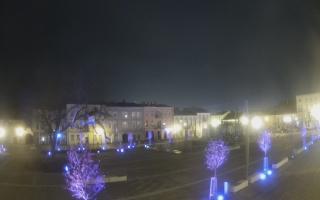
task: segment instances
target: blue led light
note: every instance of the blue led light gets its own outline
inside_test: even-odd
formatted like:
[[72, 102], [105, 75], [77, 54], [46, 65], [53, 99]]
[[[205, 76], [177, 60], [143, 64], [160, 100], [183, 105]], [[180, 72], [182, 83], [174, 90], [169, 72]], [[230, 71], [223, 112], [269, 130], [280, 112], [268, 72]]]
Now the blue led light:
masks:
[[262, 174], [261, 172], [260, 177], [261, 180], [265, 180], [266, 178], [266, 176], [263, 172]]
[[304, 150], [307, 150], [307, 146], [304, 146]]
[[122, 149], [121, 147], [120, 152], [123, 153], [124, 151], [123, 147]]
[[59, 132], [57, 135], [57, 138], [61, 138], [62, 136], [61, 132], [60, 134]]
[[217, 198], [217, 200], [224, 200], [224, 196], [222, 195], [218, 195]]
[[272, 170], [267, 170], [267, 175], [270, 175], [268, 176], [272, 175]]
[[64, 167], [65, 172], [69, 172], [69, 169], [67, 165]]
[[116, 149], [117, 152], [119, 152], [119, 149]]
[[50, 157], [52, 155], [51, 151], [48, 151], [47, 155]]

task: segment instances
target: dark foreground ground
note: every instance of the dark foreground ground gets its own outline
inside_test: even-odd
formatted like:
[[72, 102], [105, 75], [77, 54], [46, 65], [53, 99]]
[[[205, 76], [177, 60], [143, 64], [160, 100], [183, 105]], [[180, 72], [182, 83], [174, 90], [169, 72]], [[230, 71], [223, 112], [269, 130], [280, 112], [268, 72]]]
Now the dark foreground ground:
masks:
[[[197, 141], [199, 142], [189, 142], [172, 145], [169, 149], [178, 149], [182, 151], [181, 155], [166, 151], [166, 146], [159, 147], [158, 150], [145, 150], [141, 148], [129, 151], [124, 154], [119, 154], [114, 151], [108, 152], [98, 156], [102, 169], [107, 176], [127, 176], [128, 180], [125, 182], [113, 183], [107, 184], [106, 189], [99, 195], [98, 199], [140, 199], [144, 200], [149, 199], [173, 199], [208, 199], [209, 179], [212, 173], [204, 167], [204, 158], [203, 153], [206, 142]], [[65, 155], [61, 154], [52, 159], [46, 159], [33, 150], [21, 149], [13, 151], [7, 155], [0, 158], [0, 199], [35, 200], [52, 199], [72, 199], [69, 193], [66, 191], [62, 174], [62, 169], [65, 162]], [[307, 187], [307, 180], [301, 183], [299, 179], [305, 179], [307, 172], [311, 173], [313, 168], [319, 164], [320, 160], [309, 156], [316, 155], [314, 152], [320, 152], [320, 147], [314, 147], [316, 148], [305, 155], [307, 156], [300, 156], [288, 165], [288, 171], [276, 179], [276, 173], [274, 176], [275, 181], [267, 185], [268, 187], [262, 187], [258, 184], [252, 186], [248, 189], [236, 194], [232, 199], [264, 199], [262, 195], [270, 192], [275, 194], [286, 193], [292, 193], [292, 191], [286, 191], [293, 185]], [[245, 178], [245, 148], [241, 147], [230, 152], [229, 158], [225, 165], [219, 170], [218, 175], [221, 182], [226, 180], [233, 184]], [[271, 162], [277, 162], [284, 157], [289, 155], [293, 146], [299, 146], [299, 137], [282, 137], [274, 139], [271, 154]], [[261, 169], [262, 165], [262, 154], [253, 143], [251, 146], [250, 169], [251, 174]], [[285, 179], [287, 177], [292, 177], [294, 173], [300, 174], [299, 178]], [[279, 186], [274, 184], [284, 185], [288, 185], [280, 190]], [[307, 160], [298, 161], [302, 158]], [[308, 199], [320, 199], [320, 198], [309, 198]], [[293, 182], [299, 180], [297, 184]], [[269, 191], [264, 190], [269, 187]], [[314, 176], [310, 173], [310, 177]], [[269, 199], [267, 195], [265, 199]], [[307, 165], [305, 169], [304, 164]]]

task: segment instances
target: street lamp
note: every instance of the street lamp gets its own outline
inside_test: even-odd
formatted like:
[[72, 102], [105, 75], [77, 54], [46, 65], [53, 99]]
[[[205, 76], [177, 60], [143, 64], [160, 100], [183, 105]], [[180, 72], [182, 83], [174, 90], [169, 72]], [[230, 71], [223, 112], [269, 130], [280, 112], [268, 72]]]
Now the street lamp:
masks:
[[244, 132], [246, 132], [246, 178], [249, 184], [249, 162], [250, 140], [250, 136], [248, 132], [248, 129], [247, 128], [250, 122], [250, 121], [249, 117], [245, 116], [241, 116], [243, 117], [240, 117], [240, 121], [242, 125], [243, 125], [245, 129], [244, 128]]
[[16, 136], [21, 137], [24, 135], [24, 129], [22, 127], [18, 127], [16, 129], [15, 128]]
[[261, 118], [257, 116], [254, 116], [251, 121], [251, 125], [253, 129], [254, 128], [256, 130], [260, 129], [263, 125], [263, 122]]

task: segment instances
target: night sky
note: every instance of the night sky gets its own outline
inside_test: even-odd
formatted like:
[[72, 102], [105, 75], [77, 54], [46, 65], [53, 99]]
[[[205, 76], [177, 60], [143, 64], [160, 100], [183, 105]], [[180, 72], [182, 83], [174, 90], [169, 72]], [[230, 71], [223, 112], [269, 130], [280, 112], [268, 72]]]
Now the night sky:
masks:
[[275, 105], [282, 100], [293, 97], [297, 94], [311, 92], [319, 90], [320, 60], [320, 6], [317, 1], [297, 0], [270, 0], [266, 1], [246, 0], [175, 1], [171, 0], [111, 0], [77, 1], [56, 0], [47, 2], [43, 0], [31, 1], [17, 1], [11, 0], [1, 4], [0, 109], [2, 113], [20, 111], [32, 106], [61, 104], [71, 102], [129, 101], [152, 101], [178, 106], [198, 106], [216, 110], [231, 108], [241, 109], [246, 99], [252, 107]]

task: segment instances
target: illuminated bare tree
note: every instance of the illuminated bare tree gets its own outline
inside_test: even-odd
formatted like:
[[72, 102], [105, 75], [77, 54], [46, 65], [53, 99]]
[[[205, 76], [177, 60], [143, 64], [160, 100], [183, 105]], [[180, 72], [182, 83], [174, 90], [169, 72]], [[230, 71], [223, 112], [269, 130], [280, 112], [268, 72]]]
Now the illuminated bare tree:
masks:
[[218, 141], [211, 140], [208, 144], [205, 151], [205, 163], [207, 168], [214, 171], [214, 177], [211, 177], [209, 198], [211, 199], [211, 198], [215, 197], [218, 183], [216, 174], [217, 170], [226, 160], [229, 153], [229, 149], [222, 140], [216, 140]]
[[89, 152], [87, 151], [80, 153], [74, 150], [70, 150], [68, 153], [68, 163], [65, 167], [65, 180], [67, 185], [67, 189], [72, 193], [72, 196], [78, 199], [85, 200], [95, 199], [97, 196], [105, 187], [104, 175], [101, 173], [99, 165], [96, 161], [93, 160]]

